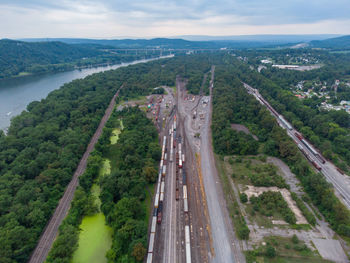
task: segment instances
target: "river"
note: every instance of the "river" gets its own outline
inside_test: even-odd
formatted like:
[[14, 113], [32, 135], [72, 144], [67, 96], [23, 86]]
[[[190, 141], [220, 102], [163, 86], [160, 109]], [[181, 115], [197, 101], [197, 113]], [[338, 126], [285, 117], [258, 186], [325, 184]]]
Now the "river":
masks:
[[[28, 104], [33, 101], [40, 100], [46, 97], [50, 92], [59, 88], [64, 84], [73, 80], [83, 78], [91, 74], [124, 67], [129, 65], [147, 62], [156, 59], [151, 59], [139, 60], [131, 62], [108, 66], [88, 68], [70, 71], [23, 77], [4, 80], [0, 80], [0, 130], [5, 130], [9, 127], [11, 118], [19, 114], [24, 110], [25, 110]], [[171, 56], [165, 56], [161, 58], [170, 57]]]

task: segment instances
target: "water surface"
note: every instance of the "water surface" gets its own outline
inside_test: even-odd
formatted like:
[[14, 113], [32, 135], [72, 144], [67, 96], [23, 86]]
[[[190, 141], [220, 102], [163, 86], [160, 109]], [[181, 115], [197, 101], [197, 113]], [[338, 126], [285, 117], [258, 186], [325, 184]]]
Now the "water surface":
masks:
[[29, 76], [4, 80], [0, 80], [0, 129], [3, 130], [9, 127], [11, 118], [21, 113], [30, 102], [43, 99], [52, 91], [57, 89], [64, 84], [73, 80], [83, 78], [91, 74], [126, 66], [149, 61], [155, 59], [148, 59], [146, 60], [138, 60], [128, 63], [124, 63], [116, 65], [99, 67], [89, 68], [64, 72], [43, 74], [44, 75]]

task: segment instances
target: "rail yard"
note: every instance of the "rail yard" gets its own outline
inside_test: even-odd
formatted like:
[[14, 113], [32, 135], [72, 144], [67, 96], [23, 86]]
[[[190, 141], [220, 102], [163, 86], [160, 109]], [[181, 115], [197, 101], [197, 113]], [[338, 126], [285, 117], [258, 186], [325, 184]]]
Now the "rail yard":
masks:
[[[211, 127], [212, 105], [212, 91], [214, 87], [215, 65], [204, 75], [199, 95], [190, 95], [186, 89], [187, 80], [177, 76], [175, 88], [163, 86], [165, 94], [148, 96], [145, 101], [139, 103], [134, 101], [127, 102], [118, 106], [117, 111], [126, 106], [139, 106], [145, 109], [147, 116], [152, 119], [159, 132], [159, 141], [161, 148], [161, 155], [151, 208], [145, 262], [150, 263], [154, 262], [175, 263], [208, 262], [227, 263], [231, 262], [244, 263], [246, 259], [243, 251], [250, 250], [264, 238], [272, 233], [288, 238], [291, 234], [287, 230], [275, 228], [271, 231], [258, 227], [247, 218], [246, 213], [242, 217], [246, 217], [253, 242], [238, 240], [228, 207], [228, 202], [224, 192], [222, 178], [218, 172], [213, 150]], [[337, 194], [345, 205], [350, 209], [350, 180], [344, 176], [344, 172], [325, 159], [317, 149], [261, 96], [258, 90], [244, 83], [244, 88], [267, 108], [280, 126], [284, 128], [308, 161], [333, 184]], [[66, 214], [78, 183], [78, 178], [85, 168], [87, 158], [102, 131], [103, 127], [115, 106], [116, 93], [114, 97], [74, 176], [31, 258], [30, 262], [44, 262], [50, 247], [56, 236], [58, 227]], [[320, 227], [307, 233], [294, 231], [300, 238], [308, 244], [322, 242], [321, 238], [333, 239], [334, 232], [328, 228], [322, 220], [317, 220]], [[246, 193], [250, 197], [268, 191], [283, 192], [290, 199], [290, 194], [287, 189], [246, 187], [238, 186], [239, 191]], [[280, 160], [269, 157], [269, 163], [277, 163], [279, 167], [284, 167]], [[203, 85], [209, 85], [210, 96], [204, 96]], [[301, 214], [292, 201], [290, 201], [295, 210]], [[303, 224], [307, 226], [307, 221], [301, 216]], [[231, 180], [232, 190], [237, 187]], [[291, 174], [287, 166], [285, 174]], [[324, 252], [319, 244], [320, 254]], [[206, 81], [210, 73], [210, 82]], [[241, 201], [236, 202], [242, 207]]]

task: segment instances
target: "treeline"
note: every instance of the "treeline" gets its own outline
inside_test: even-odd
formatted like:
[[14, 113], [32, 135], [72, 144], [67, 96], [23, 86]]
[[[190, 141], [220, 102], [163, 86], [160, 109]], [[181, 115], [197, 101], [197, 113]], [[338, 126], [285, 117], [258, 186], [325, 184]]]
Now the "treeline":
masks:
[[[255, 98], [247, 93], [236, 76], [248, 81], [250, 76], [249, 71], [246, 76], [241, 72], [241, 68], [245, 66], [233, 58], [231, 62], [226, 65], [217, 67], [213, 101], [213, 122], [212, 126], [214, 149], [216, 153], [225, 155], [238, 154], [256, 154], [259, 144], [247, 149], [246, 143], [230, 143], [235, 141], [245, 140], [247, 145], [254, 143], [253, 138], [243, 134], [244, 133], [230, 132], [230, 123], [237, 122], [243, 124], [249, 127], [251, 131], [258, 136], [263, 152], [269, 155], [279, 157], [286, 161], [294, 174], [296, 174], [305, 190], [335, 231], [343, 235], [350, 236], [350, 216], [349, 212], [346, 208], [336, 197], [331, 186], [321, 174], [315, 172], [310, 166], [285, 131], [277, 125], [277, 123], [267, 110], [257, 102]], [[222, 135], [226, 136], [225, 141], [220, 138]]]
[[[119, 87], [139, 87], [139, 89], [130, 89], [131, 95], [140, 95], [149, 94], [155, 87], [167, 84], [170, 78], [174, 81], [176, 72], [172, 72], [172, 59], [165, 59], [144, 64], [140, 64], [92, 75], [82, 80], [76, 80], [63, 86], [58, 90], [51, 92], [46, 99], [29, 104], [26, 111], [13, 119], [7, 136], [0, 134], [0, 257], [3, 262], [26, 262], [39, 237], [71, 178], [86, 147], [98, 125], [111, 99]], [[139, 81], [148, 80], [146, 76], [160, 72], [162, 67], [168, 69], [168, 75], [165, 71], [163, 80], [153, 75], [150, 80], [140, 85]], [[126, 97], [132, 96], [124, 90], [121, 96]]]
[[122, 120], [124, 128], [120, 135], [117, 144], [108, 146], [106, 153], [111, 161], [111, 174], [105, 176], [100, 180], [101, 190], [100, 198], [102, 202], [101, 209], [105, 215], [107, 224], [112, 227], [113, 233], [113, 239], [112, 248], [108, 251], [107, 256], [109, 262], [142, 262], [146, 254], [148, 221], [145, 199], [147, 194], [148, 184], [153, 184], [157, 177], [157, 169], [161, 154], [161, 150], [159, 145], [157, 130], [153, 124], [139, 108], [126, 108], [122, 111], [117, 113], [117, 118]]
[[0, 40], [0, 79], [15, 76], [22, 72], [31, 72], [33, 73], [42, 72], [44, 66], [48, 71], [49, 67], [54, 67], [54, 63], [58, 67], [63, 67], [62, 63], [69, 63], [85, 58], [95, 57], [102, 54], [102, 52], [96, 50], [74, 46], [75, 45], [70, 45], [59, 42], [42, 42], [32, 43], [10, 40]]
[[72, 70], [76, 67], [84, 67], [93, 65], [110, 64], [114, 64], [131, 61], [139, 59], [154, 57], [158, 55], [148, 54], [145, 52], [131, 53], [123, 54], [112, 51], [113, 52], [106, 51], [107, 47], [101, 46], [98, 48], [87, 45], [72, 45], [59, 42], [26, 42], [3, 39], [5, 40], [0, 40], [0, 80], [3, 79], [12, 77], [21, 76], [21, 74], [35, 74], [60, 71]]

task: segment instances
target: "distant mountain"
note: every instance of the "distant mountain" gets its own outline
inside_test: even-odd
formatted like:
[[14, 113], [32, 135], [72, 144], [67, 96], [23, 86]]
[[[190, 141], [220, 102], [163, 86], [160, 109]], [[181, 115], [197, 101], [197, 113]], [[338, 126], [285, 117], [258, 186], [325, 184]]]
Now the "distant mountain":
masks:
[[90, 57], [94, 57], [102, 53], [97, 50], [73, 45], [69, 45], [61, 42], [37, 42], [31, 43], [4, 39], [0, 41], [0, 79], [17, 75], [23, 72], [39, 72], [49, 65], [54, 65], [73, 62], [79, 59]]
[[101, 39], [86, 39], [64, 38], [43, 38], [39, 39], [37, 38], [35, 39], [22, 39], [22, 40], [30, 42], [34, 41], [38, 42], [56, 41], [60, 41], [68, 44], [91, 45], [97, 45], [113, 47], [118, 48], [124, 48], [129, 49], [136, 48], [153, 48], [176, 49], [209, 49], [232, 48], [248, 48], [269, 47], [284, 44], [292, 42], [290, 41], [276, 41], [268, 40], [270, 41], [255, 40], [252, 38], [251, 40], [242, 38], [243, 39], [237, 38], [236, 40], [224, 39], [219, 40], [203, 41], [191, 41], [182, 39], [170, 38], [139, 39], [115, 39], [111, 40]]
[[214, 48], [216, 47], [215, 43], [202, 41], [200, 42], [189, 41], [181, 39], [156, 38], [152, 39], [115, 39], [111, 40], [103, 39], [91, 39], [69, 38], [37, 38], [35, 39], [23, 39], [23, 41], [33, 42], [32, 41], [38, 42], [51, 41], [58, 41], [63, 42], [69, 44], [95, 44], [99, 45], [110, 46], [120, 48], [165, 48], [169, 49], [190, 48]]
[[350, 35], [346, 35], [348, 36], [343, 36], [334, 38], [330, 38], [325, 40], [311, 41], [310, 44], [311, 47], [320, 48], [339, 49], [350, 49]]
[[267, 42], [278, 43], [282, 44], [285, 43], [308, 42], [314, 40], [322, 40], [342, 36], [335, 34], [316, 34], [294, 35], [273, 35], [266, 34], [262, 35], [244, 35], [222, 36], [218, 36], [196, 35], [189, 35], [177, 36], [177, 37], [185, 40], [194, 41], [241, 41], [248, 42], [246, 41], [259, 42]]

